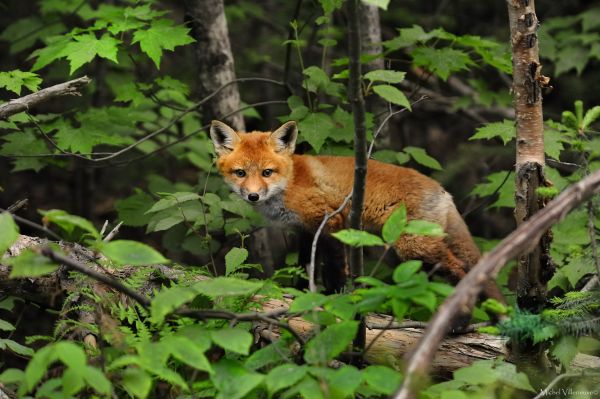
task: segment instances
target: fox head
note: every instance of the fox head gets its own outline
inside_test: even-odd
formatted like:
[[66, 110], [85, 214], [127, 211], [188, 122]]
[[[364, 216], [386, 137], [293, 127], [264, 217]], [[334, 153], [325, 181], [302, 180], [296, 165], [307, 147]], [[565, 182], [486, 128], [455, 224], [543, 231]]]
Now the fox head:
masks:
[[227, 183], [245, 200], [254, 203], [260, 203], [282, 192], [293, 175], [293, 166], [292, 155], [294, 151], [298, 131], [296, 123], [291, 120], [272, 132], [237, 132], [227, 125], [218, 121], [211, 121], [210, 135], [217, 155], [217, 167]]

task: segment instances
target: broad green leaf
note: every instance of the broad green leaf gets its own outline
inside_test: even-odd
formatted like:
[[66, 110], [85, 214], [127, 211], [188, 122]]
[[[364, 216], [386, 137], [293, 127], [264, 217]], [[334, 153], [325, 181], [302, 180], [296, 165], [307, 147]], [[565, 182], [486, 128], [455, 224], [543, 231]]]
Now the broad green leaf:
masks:
[[561, 273], [566, 277], [573, 288], [577, 286], [577, 284], [581, 278], [589, 274], [593, 274], [597, 272], [593, 261], [591, 257], [583, 256], [578, 256], [580, 257], [575, 257], [569, 260], [567, 264], [561, 267]]
[[298, 125], [301, 136], [303, 138], [318, 152], [328, 136], [329, 131], [335, 128], [335, 125], [330, 116], [323, 113], [310, 113], [307, 117], [301, 120]]
[[24, 346], [20, 344], [15, 341], [8, 339], [0, 339], [0, 346], [4, 345], [13, 352], [19, 355], [24, 356], [33, 356], [34, 352], [31, 348]]
[[589, 60], [589, 50], [586, 48], [578, 44], [574, 44], [565, 46], [559, 50], [556, 61], [554, 75], [557, 77], [562, 74], [571, 70], [572, 69], [576, 69], [577, 75], [581, 75]]
[[176, 286], [174, 287], [161, 289], [155, 296], [152, 301], [150, 309], [151, 317], [153, 323], [158, 324], [162, 323], [166, 315], [174, 311], [197, 296], [198, 292], [190, 287], [180, 287]]
[[438, 49], [430, 47], [419, 47], [412, 51], [413, 62], [415, 66], [423, 67], [438, 76], [443, 80], [446, 81], [450, 74], [462, 70], [467, 70], [469, 66], [475, 64], [466, 52], [448, 47]]
[[147, 397], [150, 392], [152, 385], [152, 379], [150, 375], [145, 371], [138, 368], [131, 367], [124, 370], [122, 375], [121, 382], [126, 391], [130, 393], [134, 397], [142, 399]]
[[[48, 149], [43, 141], [35, 136], [32, 131], [26, 130], [3, 135], [0, 139], [5, 141], [5, 142], [0, 149], [0, 155], [8, 156], [21, 155], [31, 155], [44, 154], [48, 153]], [[37, 172], [47, 164], [43, 159], [34, 157], [22, 157], [15, 160], [12, 172], [14, 172], [31, 169]]]
[[307, 370], [305, 366], [300, 366], [293, 363], [287, 363], [276, 367], [271, 370], [266, 377], [265, 381], [270, 394], [273, 394], [282, 389], [292, 386], [302, 379], [306, 374]]
[[382, 236], [386, 243], [391, 244], [395, 243], [398, 239], [404, 230], [406, 226], [407, 222], [407, 217], [406, 208], [404, 204], [400, 204], [392, 213], [386, 221], [383, 226], [382, 231]]
[[210, 377], [218, 391], [217, 399], [240, 399], [246, 397], [247, 394], [263, 382], [265, 376], [254, 372], [249, 371], [237, 362], [227, 359], [222, 359], [220, 362], [214, 365], [215, 373]]
[[8, 72], [0, 72], [0, 86], [19, 95], [20, 95], [23, 86], [33, 92], [37, 91], [42, 80], [37, 73], [30, 72], [26, 72], [19, 70], [13, 70]]
[[185, 221], [192, 223], [203, 216], [203, 211], [201, 203], [198, 201], [187, 201], [178, 205], [152, 214], [147, 226], [147, 232], [153, 232], [166, 230], [176, 225]]
[[366, 367], [362, 372], [363, 379], [368, 385], [372, 389], [379, 393], [386, 395], [391, 395], [399, 387], [402, 380], [402, 377], [400, 373], [390, 368], [383, 366], [374, 365]]
[[9, 212], [2, 212], [0, 215], [0, 259], [11, 245], [18, 239], [19, 235], [19, 230], [12, 217]]
[[165, 197], [164, 198], [156, 202], [146, 213], [155, 213], [169, 208], [178, 206], [188, 201], [200, 199], [200, 197], [197, 193], [187, 192], [177, 192], [173, 193], [158, 193]]
[[95, 367], [91, 366], [86, 366], [83, 370], [83, 377], [88, 386], [92, 387], [97, 393], [106, 395], [110, 394], [111, 390], [111, 384], [104, 374], [101, 370]]
[[498, 138], [502, 140], [503, 144], [505, 145], [513, 139], [515, 138], [516, 133], [515, 122], [510, 120], [505, 119], [501, 122], [495, 122], [489, 123], [482, 127], [477, 129], [475, 134], [469, 138], [469, 140]]
[[212, 298], [219, 297], [231, 296], [250, 295], [259, 290], [263, 286], [262, 282], [251, 281], [230, 277], [218, 277], [216, 278], [197, 282], [192, 287], [197, 292]]
[[290, 307], [290, 313], [297, 313], [312, 310], [325, 304], [328, 300], [328, 296], [318, 293], [310, 292], [297, 295]]
[[154, 202], [153, 198], [149, 195], [140, 191], [133, 195], [124, 199], [117, 200], [115, 203], [115, 208], [118, 213], [119, 220], [128, 226], [138, 227], [146, 225], [151, 218], [146, 213], [151, 207]]
[[284, 340], [278, 340], [252, 353], [245, 361], [245, 367], [251, 370], [255, 370], [266, 366], [279, 364], [283, 362], [291, 361], [291, 353], [287, 345]]
[[2, 383], [6, 385], [16, 383], [21, 384], [23, 380], [24, 376], [24, 372], [22, 370], [14, 368], [10, 368], [0, 373], [0, 383]]
[[324, 375], [333, 398], [343, 398], [354, 397], [355, 392], [362, 382], [362, 376], [360, 371], [355, 367], [347, 365]]
[[561, 140], [561, 134], [558, 130], [552, 129], [548, 129], [544, 131], [544, 152], [550, 157], [559, 160], [561, 152], [564, 148], [563, 144]]
[[585, 114], [582, 121], [581, 126], [584, 130], [585, 130], [589, 129], [590, 125], [599, 118], [600, 118], [600, 106], [594, 106], [594, 107], [588, 110]]
[[38, 211], [43, 215], [44, 223], [53, 223], [59, 226], [70, 234], [77, 228], [79, 228], [91, 234], [94, 238], [98, 239], [101, 238], [99, 233], [92, 223], [88, 220], [79, 216], [72, 215], [63, 210], [55, 209], [46, 211], [42, 210]]
[[423, 29], [423, 28], [417, 25], [414, 25], [410, 28], [405, 28], [399, 29], [399, 35], [391, 40], [383, 42], [384, 47], [385, 47], [389, 50], [396, 50], [407, 47], [411, 46], [419, 42], [425, 42], [436, 36], [438, 30], [427, 33]]
[[47, 257], [38, 254], [30, 249], [27, 249], [17, 256], [4, 259], [3, 262], [8, 265], [12, 266], [10, 276], [10, 278], [27, 277], [35, 277], [51, 273], [57, 270], [58, 266], [50, 261]]
[[432, 314], [435, 310], [436, 304], [437, 303], [435, 294], [430, 291], [426, 291], [421, 294], [413, 297], [411, 299], [413, 302], [421, 305], [428, 309]]
[[56, 359], [58, 359], [68, 366], [79, 370], [83, 369], [86, 365], [87, 361], [85, 353], [82, 347], [72, 342], [66, 341], [61, 341], [54, 344], [52, 348], [53, 353]]
[[332, 234], [332, 235], [345, 244], [356, 247], [365, 246], [384, 246], [385, 242], [379, 237], [370, 233], [364, 231], [352, 229], [345, 229]]
[[320, 92], [336, 97], [340, 97], [344, 91], [344, 87], [341, 83], [332, 82], [326, 73], [320, 68], [316, 66], [311, 66], [303, 70], [303, 74], [307, 76], [305, 83], [307, 90], [315, 93]]
[[443, 169], [437, 160], [427, 154], [423, 148], [408, 146], [403, 149], [404, 152], [408, 154], [418, 163], [429, 168], [436, 170], [441, 170]]
[[89, 63], [97, 56], [110, 60], [117, 63], [117, 57], [118, 45], [122, 42], [107, 33], [105, 33], [99, 40], [94, 33], [89, 33], [76, 36], [73, 39], [65, 48], [64, 52], [70, 63], [70, 75], [83, 65]]
[[401, 82], [404, 80], [406, 73], [398, 71], [390, 70], [374, 70], [367, 72], [364, 76], [364, 78], [372, 82], [379, 81], [392, 84]]
[[410, 279], [413, 275], [419, 271], [422, 265], [422, 262], [418, 260], [410, 260], [400, 264], [394, 271], [393, 276], [393, 281], [397, 283], [401, 283], [406, 281]]
[[14, 331], [15, 329], [15, 327], [10, 323], [4, 320], [0, 319], [0, 330], [9, 331]]
[[133, 36], [132, 44], [139, 43], [141, 50], [149, 56], [159, 70], [160, 68], [160, 63], [164, 49], [165, 50], [173, 51], [178, 46], [189, 44], [195, 41], [189, 34], [190, 29], [183, 26], [174, 26], [173, 21], [169, 19], [153, 20], [149, 28], [144, 30], [137, 30]]
[[229, 351], [248, 356], [253, 340], [252, 334], [243, 329], [234, 327], [235, 328], [225, 328], [211, 331], [211, 337], [214, 343]]
[[248, 251], [243, 248], [233, 248], [225, 255], [226, 271], [226, 275], [230, 275], [239, 269], [241, 265], [245, 262], [248, 256]]
[[376, 85], [372, 87], [374, 92], [385, 100], [391, 103], [402, 106], [410, 110], [411, 106], [409, 101], [403, 92], [393, 86], [389, 85]]
[[37, 58], [31, 70], [36, 71], [48, 65], [53, 62], [66, 56], [66, 48], [72, 41], [71, 36], [60, 35], [49, 37], [46, 41], [46, 46], [36, 50], [30, 55], [30, 58], [35, 57]]
[[482, 361], [475, 361], [472, 365], [458, 369], [453, 374], [455, 380], [463, 381], [469, 384], [476, 385], [489, 385], [494, 383], [497, 381], [498, 377], [493, 370], [493, 361], [489, 360]]
[[541, 342], [546, 341], [556, 336], [559, 332], [556, 326], [551, 325], [547, 325], [540, 329], [534, 329], [533, 334], [533, 344], [537, 344]]
[[168, 348], [172, 356], [184, 363], [199, 370], [209, 372], [213, 371], [210, 363], [204, 354], [204, 350], [209, 348], [203, 348], [187, 337], [179, 336], [170, 336], [162, 341]]
[[408, 222], [408, 223], [404, 232], [407, 234], [421, 235], [428, 236], [443, 236], [445, 235], [444, 231], [440, 225], [436, 223], [428, 221], [422, 220], [412, 220]]
[[76, 369], [69, 367], [63, 373], [61, 380], [64, 394], [68, 397], [71, 397], [76, 394], [84, 388], [85, 382], [83, 377], [82, 370]]
[[337, 356], [345, 350], [349, 349], [354, 338], [358, 327], [358, 322], [354, 321], [344, 321], [330, 326], [309, 341], [306, 346], [304, 357], [305, 361], [311, 364], [317, 364], [324, 365]]
[[497, 192], [498, 196], [497, 200], [492, 205], [491, 203], [490, 208], [496, 208], [505, 207], [510, 208], [514, 207], [514, 202], [515, 186], [512, 180], [509, 179], [509, 171], [501, 171], [490, 174], [486, 178], [486, 182], [477, 184], [471, 192], [471, 195], [476, 195], [480, 197], [487, 197]]
[[112, 261], [120, 265], [131, 265], [136, 266], [167, 263], [170, 262], [157, 251], [148, 245], [136, 241], [126, 240], [115, 240], [102, 245], [101, 248], [102, 253]]

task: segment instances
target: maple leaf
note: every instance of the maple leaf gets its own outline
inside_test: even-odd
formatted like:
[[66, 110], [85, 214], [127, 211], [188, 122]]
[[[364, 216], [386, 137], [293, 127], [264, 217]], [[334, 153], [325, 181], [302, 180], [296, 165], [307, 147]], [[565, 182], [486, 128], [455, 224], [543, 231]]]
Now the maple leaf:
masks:
[[30, 72], [26, 72], [18, 70], [13, 70], [8, 72], [0, 72], [0, 87], [4, 87], [8, 90], [20, 95], [23, 86], [27, 87], [30, 91], [37, 91], [42, 80], [37, 74]]
[[426, 68], [430, 71], [438, 76], [445, 81], [451, 73], [467, 69], [468, 65], [473, 65], [474, 63], [470, 58], [468, 54], [463, 51], [451, 48], [444, 48], [438, 49], [427, 47], [421, 47], [416, 49], [412, 53], [413, 61], [416, 66], [421, 66]]
[[122, 42], [106, 33], [99, 39], [92, 33], [74, 36], [74, 41], [70, 42], [65, 48], [64, 53], [70, 62], [70, 75], [83, 65], [92, 61], [96, 55], [114, 62], [118, 63], [117, 59], [118, 45]]
[[132, 44], [139, 43], [141, 50], [149, 56], [155, 64], [157, 68], [160, 68], [160, 61], [162, 56], [163, 50], [173, 51], [175, 47], [188, 44], [196, 41], [188, 35], [190, 29], [183, 26], [174, 26], [172, 20], [161, 19], [152, 22], [149, 28], [144, 30], [137, 30], [134, 34]]

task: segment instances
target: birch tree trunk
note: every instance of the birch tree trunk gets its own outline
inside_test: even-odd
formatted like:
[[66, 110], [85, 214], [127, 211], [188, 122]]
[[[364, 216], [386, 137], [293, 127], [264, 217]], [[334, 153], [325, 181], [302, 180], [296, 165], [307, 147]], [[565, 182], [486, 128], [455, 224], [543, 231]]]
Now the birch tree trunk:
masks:
[[[537, 195], [537, 188], [545, 184], [543, 170], [545, 162], [544, 155], [542, 101], [541, 89], [549, 80], [541, 74], [537, 37], [538, 21], [535, 12], [535, 0], [507, 0], [508, 5], [513, 61], [513, 100], [516, 116], [516, 177], [515, 218], [518, 226], [544, 206], [544, 200]], [[550, 236], [546, 233], [530, 253], [521, 254], [518, 259], [518, 283], [517, 292], [519, 307], [536, 312], [546, 303], [546, 284], [552, 274], [552, 264], [549, 254]]]
[[[383, 54], [381, 29], [379, 13], [379, 7], [361, 2], [359, 15], [361, 30], [361, 50], [363, 55], [370, 55], [375, 56]], [[375, 126], [380, 126], [382, 122], [387, 116], [386, 112], [388, 105], [382, 98], [376, 95], [371, 95], [366, 97], [366, 109], [375, 115]], [[391, 140], [389, 124], [385, 124], [379, 134], [377, 141], [377, 148], [390, 148]], [[378, 57], [364, 64], [364, 72], [375, 70], [385, 69], [385, 65], [383, 57]]]
[[[227, 22], [225, 17], [223, 0], [185, 0], [186, 11], [192, 21], [192, 33], [196, 41], [196, 52], [199, 86], [199, 97], [202, 98], [210, 94], [223, 85], [236, 79], [233, 56], [229, 39]], [[205, 104], [203, 111], [203, 120], [207, 122], [213, 119], [225, 120], [229, 125], [238, 130], [246, 130], [242, 114], [237, 113], [226, 118], [223, 117], [240, 108], [240, 97], [237, 84], [233, 83], [221, 91]]]

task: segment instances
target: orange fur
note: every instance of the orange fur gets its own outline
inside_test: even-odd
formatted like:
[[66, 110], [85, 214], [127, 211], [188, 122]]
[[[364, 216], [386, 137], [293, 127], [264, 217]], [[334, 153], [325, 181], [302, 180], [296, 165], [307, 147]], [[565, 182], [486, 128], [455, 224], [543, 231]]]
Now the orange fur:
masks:
[[[352, 188], [354, 172], [354, 157], [293, 155], [296, 125], [291, 121], [274, 132], [236, 133], [219, 122], [214, 122], [211, 134], [218, 156], [217, 167], [229, 185], [245, 199], [251, 193], [257, 193], [260, 197], [258, 201], [259, 209], [268, 214], [271, 209], [265, 209], [278, 198], [283, 205], [285, 217], [286, 224], [296, 224], [311, 232], [315, 231], [326, 214], [336, 210]], [[481, 255], [449, 194], [435, 181], [412, 169], [370, 160], [368, 166], [363, 217], [364, 229], [378, 233], [389, 216], [399, 204], [405, 204], [408, 219], [420, 219], [438, 223], [446, 233], [446, 237], [438, 237], [403, 235], [394, 247], [402, 259], [420, 259], [432, 265], [438, 264], [451, 280], [458, 281], [477, 262]], [[342, 212], [329, 220], [325, 233], [331, 233], [347, 227], [349, 209], [348, 205]], [[274, 171], [268, 178], [261, 174], [266, 168]], [[240, 178], [234, 173], [242, 169], [246, 175]], [[487, 296], [502, 297], [499, 292]]]

